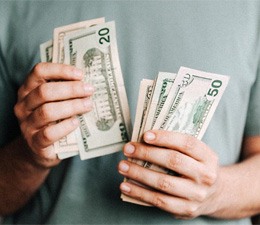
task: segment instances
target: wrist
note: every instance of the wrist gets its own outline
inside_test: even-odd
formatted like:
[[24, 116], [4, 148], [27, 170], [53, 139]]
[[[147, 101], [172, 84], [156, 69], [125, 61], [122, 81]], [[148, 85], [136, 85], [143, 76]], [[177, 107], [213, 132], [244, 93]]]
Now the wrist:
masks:
[[23, 146], [24, 154], [24, 155], [29, 163], [36, 168], [42, 170], [48, 170], [58, 165], [61, 161], [61, 160], [56, 157], [56, 155], [49, 158], [43, 157], [32, 150], [27, 143], [21, 136], [19, 139], [19, 141], [21, 145], [19, 146]]
[[8, 215], [13, 213], [24, 206], [32, 197], [44, 182], [48, 175], [50, 171], [46, 166], [37, 161], [25, 143], [22, 137], [20, 136], [5, 146], [1, 149], [0, 166], [1, 167], [0, 172], [0, 187], [1, 185], [0, 199], [2, 204], [0, 204], [0, 213], [3, 215]]
[[225, 191], [227, 191], [225, 187], [226, 185], [225, 169], [222, 167], [219, 168], [218, 177], [216, 181], [214, 189], [208, 201], [207, 202], [203, 215], [206, 216], [217, 218], [224, 218], [223, 215], [223, 213], [226, 209], [227, 204], [226, 203], [227, 199], [225, 199]]

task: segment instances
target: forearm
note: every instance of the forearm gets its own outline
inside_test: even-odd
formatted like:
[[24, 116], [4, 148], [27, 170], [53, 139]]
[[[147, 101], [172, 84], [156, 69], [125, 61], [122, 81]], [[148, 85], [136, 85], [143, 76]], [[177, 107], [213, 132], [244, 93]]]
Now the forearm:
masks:
[[22, 138], [19, 138], [14, 141], [0, 150], [0, 203], [0, 215], [7, 215], [12, 213], [24, 206], [28, 202], [44, 181], [48, 174], [50, 170], [39, 165], [30, 152], [27, 148], [28, 148]]
[[251, 216], [256, 214], [260, 212], [260, 154], [256, 154], [246, 159], [240, 163], [230, 166], [220, 168], [220, 174], [219, 178], [220, 188], [215, 196], [212, 200], [212, 208], [213, 212], [209, 215], [217, 218], [228, 219], [237, 219]]

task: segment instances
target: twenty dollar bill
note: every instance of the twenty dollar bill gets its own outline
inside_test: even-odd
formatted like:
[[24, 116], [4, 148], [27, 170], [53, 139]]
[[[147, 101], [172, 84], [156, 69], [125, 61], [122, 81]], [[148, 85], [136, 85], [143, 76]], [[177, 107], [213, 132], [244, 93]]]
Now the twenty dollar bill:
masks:
[[116, 39], [115, 22], [111, 22], [98, 25], [67, 35], [64, 39], [64, 47], [65, 59], [64, 63], [76, 66], [84, 71], [84, 82], [90, 83], [95, 87], [95, 91], [92, 97], [93, 103], [93, 110], [78, 117], [80, 121], [80, 132], [77, 136], [80, 149], [80, 155], [81, 159], [85, 159], [107, 154], [121, 150], [124, 144], [130, 139], [131, 129], [130, 114], [119, 59]]

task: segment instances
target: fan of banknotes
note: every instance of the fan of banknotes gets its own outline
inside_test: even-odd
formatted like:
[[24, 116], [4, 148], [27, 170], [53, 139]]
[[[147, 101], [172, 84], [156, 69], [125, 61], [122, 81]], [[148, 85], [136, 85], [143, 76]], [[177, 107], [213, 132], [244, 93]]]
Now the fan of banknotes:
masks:
[[[229, 80], [228, 76], [221, 75], [200, 71], [184, 67], [181, 67], [176, 75], [175, 73], [159, 72], [159, 73], [155, 81], [145, 79], [141, 81], [134, 126], [132, 137], [132, 141], [141, 143], [143, 134], [148, 130], [157, 129], [182, 132], [193, 136], [199, 139], [201, 139], [206, 130], [220, 100], [227, 85]], [[164, 173], [173, 174], [173, 172], [148, 162], [132, 159], [128, 159], [144, 167]], [[143, 205], [148, 205], [145, 203], [131, 198], [123, 194], [121, 196], [122, 200]]]
[[[177, 131], [189, 134], [201, 139], [213, 115], [227, 85], [229, 80], [228, 76], [220, 75], [196, 70], [184, 67], [180, 68], [177, 74], [173, 73], [160, 72], [155, 80], [142, 80], [141, 82], [133, 132], [131, 132], [131, 124], [128, 103], [120, 65], [116, 41], [115, 22], [105, 22], [104, 18], [99, 18], [93, 20], [85, 21], [61, 27], [54, 29], [54, 35], [53, 40], [44, 43], [40, 45], [41, 55], [41, 60], [45, 62], [64, 63], [73, 65], [83, 70], [85, 74], [84, 81], [93, 84], [96, 90], [92, 98], [94, 103], [94, 108], [91, 112], [78, 116], [80, 123], [80, 127], [75, 131], [55, 143], [54, 146], [56, 152], [61, 159], [71, 157], [79, 154], [82, 160], [121, 151], [124, 144], [129, 141], [132, 133], [131, 141], [141, 141], [144, 132], [151, 129], [162, 129], [172, 131]], [[149, 163], [135, 160], [135, 162], [145, 167], [161, 171], [163, 169]], [[127, 196], [122, 196], [123, 200], [128, 201]]]
[[125, 143], [130, 140], [131, 130], [130, 113], [119, 60], [116, 39], [115, 22], [105, 22], [104, 18], [95, 19], [76, 23], [54, 29], [53, 40], [48, 41], [40, 45], [41, 59], [44, 62], [48, 62], [69, 64], [78, 67], [84, 71], [84, 81], [92, 84], [95, 88], [95, 92], [92, 97], [94, 107], [91, 112], [78, 116], [80, 123], [80, 127], [54, 144], [55, 151], [60, 159], [71, 157], [79, 154], [82, 160], [100, 156], [120, 151]]

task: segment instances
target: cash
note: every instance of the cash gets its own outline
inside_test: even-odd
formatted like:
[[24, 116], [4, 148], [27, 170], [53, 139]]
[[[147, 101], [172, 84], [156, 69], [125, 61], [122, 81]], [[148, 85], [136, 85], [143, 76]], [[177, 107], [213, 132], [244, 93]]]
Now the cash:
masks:
[[53, 52], [53, 40], [50, 40], [46, 42], [41, 44], [40, 46], [41, 60], [43, 62], [52, 62]]
[[136, 141], [140, 141], [141, 135], [141, 133], [144, 127], [144, 124], [147, 118], [148, 110], [150, 105], [150, 101], [152, 94], [154, 82], [153, 80], [143, 79], [140, 84], [138, 101], [137, 104], [135, 121], [134, 128], [131, 141], [138, 142]]
[[[154, 86], [154, 82], [153, 80], [143, 79], [140, 84], [139, 90], [138, 101], [137, 100], [136, 114], [133, 131], [132, 137], [131, 141], [136, 142], [140, 142], [142, 137], [142, 135], [149, 111], [149, 109], [153, 92]], [[131, 202], [137, 204], [139, 204], [146, 205], [146, 204], [142, 202], [135, 199], [133, 199], [123, 194], [122, 193], [121, 197], [124, 201]], [[136, 163], [140, 165], [143, 164], [141, 163], [143, 162], [132, 159], [127, 159], [129, 160]], [[125, 179], [124, 178], [125, 182], [127, 180], [134, 183], [136, 182], [132, 180]]]
[[[131, 131], [129, 108], [119, 60], [116, 37], [115, 22], [105, 23], [104, 17], [92, 20], [85, 21], [61, 27], [55, 29], [53, 39], [40, 45], [41, 57], [42, 62], [49, 62], [69, 64], [81, 69], [84, 73], [83, 81], [92, 84], [96, 90], [92, 97], [94, 106], [92, 111], [78, 116], [80, 127], [54, 144], [54, 149], [60, 159], [75, 156], [79, 154], [82, 160], [104, 155], [120, 151], [125, 143], [129, 141], [132, 132], [132, 142], [142, 142], [142, 136], [147, 130], [158, 129], [180, 132], [191, 135], [199, 139], [203, 137], [229, 81], [229, 77], [197, 70], [185, 67], [181, 67], [177, 73], [159, 72], [155, 80], [149, 80], [145, 79], [141, 81], [133, 131]], [[148, 162], [134, 159], [128, 159], [133, 162], [147, 168], [163, 173], [174, 174], [174, 172]], [[124, 201], [145, 205], [149, 205], [122, 194], [120, 198]], [[124, 178], [130, 182], [137, 182]]]
[[129, 111], [125, 89], [121, 71], [116, 43], [115, 26], [115, 22], [109, 22], [103, 24], [97, 25], [91, 28], [74, 33], [65, 37], [64, 41], [65, 55], [65, 63], [70, 64], [82, 69], [85, 74], [84, 81], [95, 86], [95, 92], [92, 97], [94, 104], [94, 109], [90, 112], [79, 116], [81, 135], [84, 141], [79, 141], [80, 147], [80, 153], [81, 159], [85, 159], [90, 158], [94, 155], [102, 155], [116, 151], [120, 151], [125, 143], [129, 140], [130, 135], [130, 118]]
[[96, 18], [98, 19], [89, 20], [71, 24], [65, 26], [59, 27], [54, 29], [53, 36], [53, 58], [52, 62], [55, 63], [64, 63], [65, 59], [64, 52], [64, 38], [68, 35], [72, 34], [81, 30], [84, 30], [92, 26], [106, 22], [104, 18]]
[[[80, 123], [80, 127], [54, 144], [54, 148], [59, 158], [63, 159], [74, 156], [79, 154], [82, 160], [100, 156], [120, 151], [125, 143], [130, 140], [131, 130], [130, 113], [122, 74], [119, 60], [116, 36], [115, 23], [111, 22], [105, 23], [104, 18], [91, 20], [85, 21], [57, 28], [54, 29], [54, 35], [52, 49], [52, 62], [59, 63], [69, 64], [81, 69], [85, 72], [83, 81], [92, 84], [95, 88], [95, 92], [92, 97], [93, 105], [93, 111], [78, 116]], [[50, 56], [46, 57], [46, 55], [50, 55], [49, 50], [52, 41], [48, 41], [40, 46], [42, 61], [50, 62]]]
[[[157, 129], [172, 131], [176, 131], [191, 135], [199, 139], [202, 138], [206, 130], [229, 81], [229, 77], [227, 76], [200, 71], [184, 67], [181, 67], [177, 74], [165, 73], [159, 73], [153, 88], [151, 100], [150, 101], [148, 111], [141, 102], [137, 107], [136, 118], [139, 118], [142, 113], [142, 106], [146, 116], [146, 121], [136, 121], [133, 129], [136, 134], [133, 134], [132, 137], [137, 136], [134, 141], [142, 141], [143, 133], [148, 130]], [[150, 163], [139, 160], [129, 159], [133, 162], [147, 168], [160, 172], [170, 174], [174, 174], [174, 172]], [[121, 196], [123, 201], [131, 202], [136, 204], [147, 205], [146, 203], [131, 198], [123, 194]], [[140, 94], [144, 94], [141, 89], [146, 90], [141, 86], [139, 94], [139, 100], [143, 98]], [[131, 180], [127, 181], [137, 183]]]

